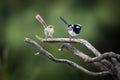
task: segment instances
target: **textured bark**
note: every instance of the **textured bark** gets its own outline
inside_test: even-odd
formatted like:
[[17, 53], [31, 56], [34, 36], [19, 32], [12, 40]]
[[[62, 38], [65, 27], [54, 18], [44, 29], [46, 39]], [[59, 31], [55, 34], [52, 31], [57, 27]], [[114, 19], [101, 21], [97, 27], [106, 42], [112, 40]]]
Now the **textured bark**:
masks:
[[[79, 65], [76, 63], [67, 59], [59, 59], [55, 57], [49, 52], [41, 47], [37, 42], [29, 38], [25, 38], [24, 42], [25, 40], [25, 42], [30, 44], [34, 46], [39, 52], [39, 54], [42, 54], [51, 60], [55, 62], [67, 64], [81, 71], [82, 73], [83, 71], [86, 75], [97, 76], [104, 76], [111, 75], [114, 79], [115, 80], [120, 80], [120, 55], [117, 54], [113, 52], [107, 52], [102, 54], [93, 46], [87, 41], [83, 39], [77, 39], [73, 38], [75, 39], [71, 38], [72, 39], [66, 38], [51, 38], [45, 39], [41, 38], [38, 36], [36, 36], [37, 38], [38, 39], [43, 42], [46, 43], [59, 43], [59, 42], [63, 43], [63, 44], [59, 50], [62, 51], [63, 51], [64, 47], [65, 48], [75, 55], [82, 59], [86, 62], [93, 64], [95, 67], [99, 68], [100, 71], [99, 72], [95, 72], [88, 70], [80, 65]], [[95, 56], [96, 57], [91, 57], [80, 51], [70, 44], [71, 43], [76, 43], [82, 45], [83, 45], [91, 51]]]

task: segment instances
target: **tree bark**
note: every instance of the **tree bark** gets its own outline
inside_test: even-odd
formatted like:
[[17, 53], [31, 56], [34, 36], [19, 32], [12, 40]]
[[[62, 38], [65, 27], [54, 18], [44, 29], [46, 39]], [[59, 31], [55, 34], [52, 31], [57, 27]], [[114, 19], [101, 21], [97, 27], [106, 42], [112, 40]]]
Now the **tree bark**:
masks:
[[[99, 72], [95, 72], [88, 70], [80, 65], [79, 65], [76, 63], [67, 59], [59, 59], [54, 56], [49, 52], [41, 47], [37, 42], [29, 38], [25, 38], [25, 42], [30, 44], [34, 46], [39, 52], [39, 54], [42, 54], [51, 60], [55, 62], [60, 63], [68, 64], [68, 65], [73, 67], [74, 68], [75, 68], [84, 73], [87, 75], [96, 76], [105, 76], [109, 75], [115, 79], [113, 80], [120, 80], [120, 55], [113, 52], [107, 52], [102, 54], [93, 46], [87, 41], [83, 39], [79, 39], [71, 38], [73, 39], [65, 38], [52, 38], [44, 39], [38, 36], [36, 36], [39, 40], [45, 43], [59, 43], [59, 42], [63, 43], [63, 44], [59, 50], [61, 51], [65, 48], [75, 55], [82, 59], [86, 62], [93, 64], [95, 67], [99, 68], [100, 71]], [[75, 43], [84, 45], [84, 46], [92, 52], [95, 56], [96, 57], [91, 57], [89, 56], [77, 49], [69, 43]]]

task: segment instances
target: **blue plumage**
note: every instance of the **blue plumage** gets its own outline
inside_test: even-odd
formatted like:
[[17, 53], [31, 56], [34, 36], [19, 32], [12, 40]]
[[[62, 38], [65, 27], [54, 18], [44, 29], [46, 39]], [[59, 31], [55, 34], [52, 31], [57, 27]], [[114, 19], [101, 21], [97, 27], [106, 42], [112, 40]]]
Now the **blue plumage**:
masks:
[[74, 32], [77, 34], [79, 34], [82, 27], [78, 24], [74, 24], [76, 25], [72, 25], [74, 26], [72, 27]]
[[72, 36], [77, 36], [79, 34], [82, 27], [80, 24], [68, 24], [66, 20], [64, 18], [60, 17], [60, 19], [64, 24], [68, 26], [68, 33]]
[[64, 24], [68, 26], [69, 25], [65, 19], [61, 17], [60, 18], [60, 19]]

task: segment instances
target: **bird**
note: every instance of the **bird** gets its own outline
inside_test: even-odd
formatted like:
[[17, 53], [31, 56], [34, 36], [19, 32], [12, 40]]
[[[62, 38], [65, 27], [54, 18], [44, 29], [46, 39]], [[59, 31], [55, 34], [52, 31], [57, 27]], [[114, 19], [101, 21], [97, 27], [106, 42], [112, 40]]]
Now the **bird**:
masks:
[[81, 24], [68, 24], [68, 23], [63, 17], [59, 17], [62, 22], [68, 27], [67, 29], [70, 36], [70, 37], [73, 36], [71, 37], [78, 36], [79, 35], [81, 30], [82, 26]]
[[44, 32], [46, 40], [48, 37], [51, 37], [51, 39], [54, 33], [54, 26], [52, 25], [47, 25], [43, 19], [38, 13], [36, 16], [35, 16], [37, 20], [41, 23], [44, 28]]

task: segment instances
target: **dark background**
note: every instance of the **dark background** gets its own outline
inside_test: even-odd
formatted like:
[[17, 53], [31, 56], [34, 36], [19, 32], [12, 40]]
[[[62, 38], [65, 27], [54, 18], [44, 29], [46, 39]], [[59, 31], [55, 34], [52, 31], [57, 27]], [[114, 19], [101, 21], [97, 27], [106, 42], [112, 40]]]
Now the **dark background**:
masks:
[[[33, 39], [40, 43], [43, 47], [44, 48], [50, 52], [58, 58], [66, 58], [74, 61], [90, 70], [94, 71], [98, 71], [96, 68], [89, 64], [85, 63], [80, 59], [73, 55], [68, 52], [70, 51], [64, 50], [63, 52], [59, 52], [58, 49], [61, 45], [60, 43], [48, 44], [50, 43], [42, 43], [35, 38], [36, 33], [37, 34], [42, 37], [44, 37], [43, 28], [41, 24], [35, 19], [35, 14], [40, 14], [43, 18], [47, 24], [51, 24], [55, 26], [55, 33], [52, 37], [67, 37], [69, 36], [66, 30], [66, 26], [59, 20], [59, 16], [61, 16], [65, 18], [69, 23], [79, 23], [84, 26], [83, 27], [79, 36], [77, 37], [82, 38], [87, 40], [93, 45], [102, 53], [109, 51], [113, 51], [119, 54], [120, 52], [119, 47], [120, 49], [120, 19], [120, 0], [67, 0], [0, 0], [0, 80], [62, 80], [91, 80], [113, 80], [109, 77], [102, 77], [104, 78], [97, 77], [93, 77], [86, 75], [67, 65], [63, 64], [58, 64], [51, 61], [45, 57], [41, 55], [35, 56], [34, 54], [38, 51], [30, 45], [29, 45], [24, 42], [24, 37], [28, 37]], [[87, 54], [91, 56], [95, 56], [83, 46], [75, 44], [72, 44], [82, 51]]]

